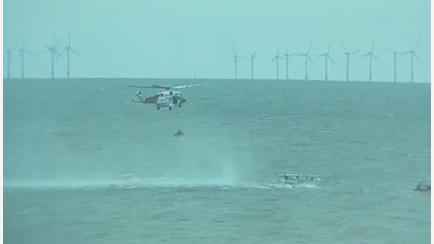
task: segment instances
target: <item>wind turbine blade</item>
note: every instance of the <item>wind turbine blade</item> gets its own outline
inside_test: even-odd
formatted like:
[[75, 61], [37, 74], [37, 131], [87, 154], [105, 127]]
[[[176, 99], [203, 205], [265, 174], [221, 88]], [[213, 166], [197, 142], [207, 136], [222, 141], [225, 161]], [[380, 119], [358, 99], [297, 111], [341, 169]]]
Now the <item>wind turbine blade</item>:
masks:
[[327, 58], [334, 63], [336, 62], [330, 57], [332, 56], [327, 55]]
[[410, 51], [405, 51], [407, 52], [401, 52], [400, 55], [401, 56], [407, 55], [411, 53]]
[[71, 52], [77, 55], [80, 55], [78, 52], [71, 47], [70, 48]]
[[331, 43], [329, 44], [326, 54], [327, 52], [327, 56], [329, 54], [331, 47], [332, 44]]
[[374, 49], [374, 41], [372, 41], [371, 46], [370, 52], [372, 53]]
[[71, 44], [71, 38], [70, 31], [68, 28], [68, 45], [70, 48]]
[[310, 62], [313, 62], [312, 58], [310, 56], [306, 56]]
[[312, 42], [310, 42], [309, 46], [306, 53], [309, 54], [311, 50], [312, 46]]
[[413, 54], [417, 61], [421, 61], [420, 60], [419, 56], [415, 53], [413, 53]]
[[341, 44], [343, 48], [345, 51], [346, 52], [348, 52], [346, 47], [344, 43], [342, 41]]
[[420, 40], [420, 36], [419, 35], [416, 41], [414, 46], [413, 51], [416, 50], [416, 49], [418, 45]]
[[370, 56], [370, 54], [368, 53], [364, 55], [363, 54], [362, 58], [365, 58]]
[[378, 61], [380, 61], [380, 59], [378, 58], [379, 57], [374, 54], [371, 55]]
[[360, 50], [358, 49], [356, 50], [355, 50], [349, 53], [350, 55], [358, 53]]

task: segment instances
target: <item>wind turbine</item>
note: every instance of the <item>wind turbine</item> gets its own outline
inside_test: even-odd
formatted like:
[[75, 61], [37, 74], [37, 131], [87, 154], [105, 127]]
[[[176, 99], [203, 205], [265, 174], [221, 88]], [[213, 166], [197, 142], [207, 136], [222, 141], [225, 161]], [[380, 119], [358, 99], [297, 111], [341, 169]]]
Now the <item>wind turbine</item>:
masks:
[[311, 46], [312, 48], [312, 43], [310, 43], [308, 48], [306, 52], [304, 53], [297, 54], [299, 55], [297, 56], [305, 57], [305, 80], [308, 80], [308, 61], [313, 62], [310, 56]]
[[328, 60], [329, 60], [334, 63], [334, 61], [329, 54], [331, 47], [331, 43], [330, 43], [326, 52], [319, 54], [318, 57], [324, 57], [325, 71], [325, 80], [328, 80]]
[[413, 49], [407, 51], [402, 54], [403, 55], [410, 55], [410, 64], [411, 78], [411, 82], [414, 82], [414, 59], [415, 57], [418, 62], [420, 60], [416, 53], [417, 52], [415, 52], [419, 42], [419, 38], [418, 38], [413, 48]]
[[359, 50], [359, 49], [351, 51], [348, 51], [346, 47], [342, 42], [341, 44], [344, 49], [344, 54], [346, 57], [346, 81], [349, 81], [350, 77], [349, 69], [350, 63], [350, 56], [356, 54]]
[[46, 47], [50, 53], [51, 55], [51, 78], [54, 79], [55, 77], [55, 60], [61, 53], [58, 52], [56, 44], [55, 43], [51, 45]]
[[300, 54], [294, 53], [289, 53], [287, 52], [283, 55], [285, 56], [286, 72], [286, 80], [289, 80], [290, 76], [289, 78], [289, 57], [298, 55]]
[[276, 62], [276, 78], [278, 81], [279, 77], [279, 60], [282, 59], [283, 59], [279, 52], [279, 48], [278, 48], [276, 53], [273, 58], [272, 61]]
[[65, 45], [65, 50], [67, 57], [67, 77], [69, 80], [70, 76], [70, 54], [71, 52], [76, 55], [78, 55], [78, 53], [73, 49], [71, 45], [71, 41], [70, 32], [68, 32], [68, 43], [66, 47]]
[[19, 54], [21, 63], [21, 79], [24, 79], [24, 58], [25, 54], [30, 54], [30, 52], [22, 47], [18, 50]]
[[378, 62], [379, 60], [379, 58], [373, 53], [374, 47], [374, 42], [372, 41], [371, 47], [370, 51], [366, 52], [368, 53], [364, 55], [363, 58], [369, 57], [369, 81], [372, 81], [372, 61], [374, 57]]
[[253, 81], [254, 77], [254, 59], [256, 58], [256, 54], [258, 52], [256, 51], [250, 56], [251, 66], [251, 78]]
[[239, 56], [236, 50], [235, 51], [235, 47], [233, 50], [234, 56], [233, 55], [234, 65], [234, 71], [235, 79], [238, 79], [238, 59], [245, 58], [240, 56]]
[[11, 77], [10, 69], [11, 59], [11, 49], [6, 49], [5, 52], [6, 52], [7, 60], [7, 79], [10, 79]]
[[386, 49], [390, 51], [392, 53], [393, 57], [393, 82], [397, 82], [397, 60], [398, 54], [402, 53], [401, 52], [396, 50], [392, 50], [386, 47]]

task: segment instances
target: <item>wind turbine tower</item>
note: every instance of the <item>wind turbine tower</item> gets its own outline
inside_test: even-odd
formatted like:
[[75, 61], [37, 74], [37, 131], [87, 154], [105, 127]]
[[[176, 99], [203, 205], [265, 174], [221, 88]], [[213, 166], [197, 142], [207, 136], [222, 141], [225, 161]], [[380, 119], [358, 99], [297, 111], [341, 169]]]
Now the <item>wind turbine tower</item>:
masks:
[[255, 76], [254, 75], [254, 61], [256, 57], [256, 52], [257, 54], [256, 50], [251, 56], [250, 58], [251, 64], [251, 79], [253, 80]]
[[286, 72], [286, 80], [289, 80], [289, 58], [290, 54], [289, 53], [285, 53], [284, 56], [285, 56]]
[[369, 81], [372, 81], [372, 62], [373, 58], [374, 58], [379, 61], [379, 58], [373, 53], [374, 47], [374, 42], [372, 42], [370, 51], [367, 51], [369, 52], [362, 57], [364, 58], [368, 57], [369, 59]]
[[285, 56], [286, 72], [286, 80], [289, 80], [290, 76], [289, 75], [289, 58], [292, 56], [299, 55], [295, 53], [289, 53], [287, 52], [283, 55]]
[[51, 78], [54, 79], [55, 77], [55, 60], [60, 53], [57, 50], [57, 48], [55, 44], [54, 44], [50, 46], [47, 46], [47, 48], [51, 55]]
[[325, 80], [328, 80], [328, 60], [329, 60], [334, 63], [334, 61], [329, 54], [330, 53], [331, 45], [330, 43], [327, 50], [327, 51], [318, 55], [320, 57], [324, 57], [325, 70], [324, 77]]
[[4, 50], [6, 51], [7, 61], [7, 79], [10, 79], [11, 77], [10, 69], [11, 59], [11, 50], [9, 49]]
[[65, 48], [65, 50], [67, 57], [67, 77], [69, 80], [70, 76], [70, 56], [71, 52], [74, 54], [78, 55], [78, 53], [73, 49], [71, 45], [71, 41], [70, 32], [68, 32], [68, 44]]
[[350, 72], [349, 66], [350, 68], [350, 56], [356, 54], [359, 50], [348, 51], [346, 47], [343, 43], [341, 43], [343, 48], [344, 48], [344, 54], [346, 58], [346, 81], [349, 81], [350, 77], [350, 73], [349, 70]]
[[24, 57], [26, 53], [30, 53], [27, 50], [22, 47], [18, 50], [19, 54], [21, 63], [21, 79], [24, 79], [25, 75], [24, 77], [24, 70], [25, 72], [24, 65]]
[[393, 51], [393, 81], [396, 82], [397, 82], [397, 56], [399, 52], [397, 51]]
[[234, 57], [233, 55], [234, 67], [234, 73], [235, 79], [238, 79], [238, 59], [244, 58], [240, 56], [239, 56], [236, 50], [234, 49], [233, 48]]
[[283, 58], [282, 57], [279, 52], [279, 48], [278, 48], [276, 53], [273, 58], [272, 61], [276, 62], [276, 78], [278, 81], [279, 77], [279, 60]]
[[414, 82], [414, 59], [415, 57], [418, 62], [420, 60], [416, 53], [416, 49], [418, 45], [419, 41], [419, 39], [418, 39], [415, 44], [413, 49], [410, 50], [404, 53], [403, 55], [410, 55], [410, 64], [411, 78], [411, 82]]
[[311, 46], [312, 48], [312, 43], [310, 43], [308, 48], [306, 52], [304, 53], [299, 54], [298, 56], [305, 57], [305, 80], [308, 80], [308, 62], [312, 62], [312, 60], [310, 56]]

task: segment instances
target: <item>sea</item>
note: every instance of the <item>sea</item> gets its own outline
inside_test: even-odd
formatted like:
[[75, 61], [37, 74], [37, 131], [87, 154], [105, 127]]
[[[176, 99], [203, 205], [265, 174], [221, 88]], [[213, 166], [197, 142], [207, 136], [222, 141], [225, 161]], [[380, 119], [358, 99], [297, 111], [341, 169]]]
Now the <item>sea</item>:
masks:
[[[430, 243], [430, 193], [413, 191], [420, 181], [430, 181], [430, 83], [250, 80], [185, 79], [18, 79], [4, 80], [4, 206], [4, 244], [87, 243], [319, 243], [391, 243]], [[198, 85], [180, 90], [187, 101], [181, 108], [157, 110], [154, 105], [136, 103], [136, 92], [140, 91], [146, 96], [153, 96], [159, 89], [134, 88], [130, 86], [148, 86], [153, 85]], [[318, 181], [297, 185], [282, 184], [278, 175], [286, 173], [318, 175]], [[184, 136], [173, 136], [180, 129]]]

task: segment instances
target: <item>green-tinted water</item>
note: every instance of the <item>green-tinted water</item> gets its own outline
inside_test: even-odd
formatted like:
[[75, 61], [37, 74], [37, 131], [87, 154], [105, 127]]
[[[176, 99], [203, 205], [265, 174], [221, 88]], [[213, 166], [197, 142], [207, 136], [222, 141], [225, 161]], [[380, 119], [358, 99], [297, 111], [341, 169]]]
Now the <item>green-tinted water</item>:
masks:
[[[181, 109], [157, 111], [154, 107], [130, 102], [136, 90], [126, 86], [152, 83], [148, 80], [20, 80], [4, 81], [4, 124], [5, 184], [10, 187], [5, 190], [5, 243], [127, 243], [160, 242], [193, 243], [429, 243], [430, 195], [413, 191], [418, 181], [429, 177], [430, 161], [430, 84], [256, 81], [200, 80], [174, 82], [170, 84], [198, 83], [203, 85], [183, 91], [188, 102]], [[320, 185], [296, 188], [282, 187], [277, 182], [277, 173], [297, 171], [325, 175]], [[186, 135], [179, 138], [171, 137], [180, 128]]]

